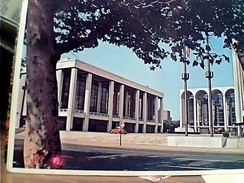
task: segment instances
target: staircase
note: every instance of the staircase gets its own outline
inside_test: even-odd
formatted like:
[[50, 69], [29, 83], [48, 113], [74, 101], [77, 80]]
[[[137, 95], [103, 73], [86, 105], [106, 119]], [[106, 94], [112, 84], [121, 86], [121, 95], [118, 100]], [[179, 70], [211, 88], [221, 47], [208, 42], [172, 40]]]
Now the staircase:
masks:
[[[120, 134], [101, 133], [95, 132], [84, 132], [64, 131], [60, 131], [61, 138], [61, 142], [64, 143], [80, 143], [84, 144], [88, 143], [111, 144], [116, 144], [120, 142]], [[146, 134], [138, 133], [136, 134], [130, 133], [126, 134], [122, 134], [121, 136], [121, 140], [123, 144], [131, 145], [135, 144], [142, 145], [166, 146], [167, 144], [167, 136], [163, 134], [149, 134], [151, 133]]]

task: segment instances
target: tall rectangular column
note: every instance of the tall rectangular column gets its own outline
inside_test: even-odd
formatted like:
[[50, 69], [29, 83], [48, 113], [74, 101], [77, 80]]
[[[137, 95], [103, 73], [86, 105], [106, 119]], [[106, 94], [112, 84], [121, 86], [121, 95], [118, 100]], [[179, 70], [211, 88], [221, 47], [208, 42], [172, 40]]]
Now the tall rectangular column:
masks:
[[160, 118], [161, 128], [160, 132], [163, 133], [164, 124], [163, 123], [163, 100], [161, 97], [160, 102]]
[[135, 101], [135, 116], [136, 122], [135, 129], [135, 133], [138, 133], [139, 127], [139, 105], [140, 95], [140, 91], [138, 90], [136, 90], [136, 93], [135, 98], [136, 96]]
[[125, 108], [125, 112], [124, 116], [128, 116], [129, 112], [128, 114], [129, 100], [129, 92], [127, 91], [125, 91], [125, 102], [124, 106]]
[[143, 122], [144, 120], [143, 129], [143, 133], [146, 133], [146, 129], [147, 115], [148, 110], [147, 109], [147, 95], [146, 91], [143, 95]]
[[108, 105], [108, 109], [109, 121], [107, 127], [107, 132], [110, 132], [112, 128], [113, 112], [113, 103], [114, 87], [114, 81], [110, 81], [109, 86], [109, 94]]
[[124, 102], [124, 85], [120, 85], [119, 96], [120, 94], [119, 99], [119, 117], [122, 121], [123, 118], [123, 114]]
[[69, 92], [68, 104], [67, 115], [66, 126], [66, 130], [69, 131], [73, 128], [73, 117], [75, 101], [76, 86], [77, 76], [77, 71], [79, 71], [75, 68], [72, 68], [71, 71], [70, 85]]
[[[197, 110], [196, 114], [196, 118], [198, 125], [199, 126], [203, 126], [201, 125], [200, 125], [201, 119], [200, 120], [201, 111], [201, 107], [200, 102], [197, 98], [196, 102], [196, 106]], [[199, 129], [200, 129], [201, 128], [199, 128]]]
[[58, 94], [57, 92], [58, 100], [59, 107], [58, 107], [60, 110], [61, 98], [62, 90], [63, 78], [63, 74], [62, 70], [58, 70], [56, 71], [57, 85], [58, 86], [57, 90]]
[[224, 112], [224, 127], [225, 131], [228, 131], [228, 127], [229, 125], [228, 123], [229, 119], [228, 121], [229, 116], [229, 112], [228, 105], [226, 101], [226, 97], [223, 97], [223, 106], [224, 110], [223, 108]]
[[[184, 103], [182, 98], [180, 96], [180, 127], [182, 128], [183, 127], [184, 115], [183, 105]], [[181, 95], [182, 95], [182, 94], [181, 93]]]
[[197, 125], [198, 127], [197, 118], [197, 104], [195, 96], [193, 98], [193, 107], [194, 113], [193, 111], [194, 119], [194, 131], [197, 132], [198, 132], [198, 130]]
[[86, 86], [85, 93], [84, 108], [85, 118], [83, 122], [83, 131], [88, 131], [89, 122], [90, 114], [90, 99], [91, 93], [92, 79], [92, 75], [90, 72], [88, 75], [87, 73], [86, 80]]
[[156, 134], [158, 130], [158, 121], [159, 123], [158, 118], [158, 97], [155, 97], [154, 101], [155, 103], [154, 107], [155, 106], [154, 112], [155, 120], [155, 130], [154, 130]]

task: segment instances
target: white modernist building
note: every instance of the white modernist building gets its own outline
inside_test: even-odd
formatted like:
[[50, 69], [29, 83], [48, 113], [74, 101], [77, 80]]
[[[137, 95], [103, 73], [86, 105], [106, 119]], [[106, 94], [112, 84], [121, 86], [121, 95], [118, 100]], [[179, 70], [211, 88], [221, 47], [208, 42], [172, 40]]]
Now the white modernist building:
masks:
[[[234, 87], [221, 87], [217, 88], [212, 88], [212, 98], [213, 120], [213, 126], [216, 131], [222, 129], [222, 131], [228, 131], [236, 128], [235, 101]], [[194, 129], [195, 132], [199, 132], [203, 129], [208, 132], [210, 126], [209, 122], [208, 105], [208, 101], [209, 93], [208, 88], [197, 88], [195, 89], [188, 89], [187, 93], [188, 107], [188, 123], [190, 127]], [[185, 107], [184, 103], [185, 99], [184, 91], [183, 88], [180, 92], [181, 97], [180, 104], [180, 115], [181, 127], [185, 126]]]
[[[213, 88], [211, 93], [212, 97], [213, 121], [213, 126], [216, 133], [221, 129], [221, 131], [236, 131], [239, 137], [243, 135], [244, 115], [244, 58], [243, 54], [237, 53], [233, 48], [232, 52], [233, 64], [233, 69], [234, 87], [223, 87]], [[188, 113], [188, 123], [190, 127], [194, 129], [195, 132], [200, 132], [201, 129], [206, 129], [207, 132], [210, 127], [209, 120], [208, 107], [208, 101], [209, 93], [208, 88], [198, 88], [194, 89], [187, 89]], [[185, 101], [184, 91], [183, 88], [180, 92], [180, 115], [181, 127], [185, 126]]]
[[238, 129], [238, 135], [240, 136], [243, 132], [243, 128], [242, 128], [244, 120], [244, 54], [238, 53], [233, 49], [232, 51], [233, 55], [233, 69], [234, 79], [235, 97], [235, 101], [236, 115], [236, 119], [237, 125], [239, 122]]
[[[91, 131], [108, 132], [113, 128], [115, 128], [121, 122], [125, 123], [125, 127], [128, 132], [135, 133], [155, 133], [163, 131], [163, 121], [162, 117], [163, 105], [163, 93], [121, 77], [112, 73], [106, 71], [102, 69], [76, 59], [62, 59], [57, 64], [56, 71], [57, 75], [58, 87], [59, 112], [60, 122], [60, 129], [70, 131]], [[21, 107], [21, 102], [19, 102], [19, 114], [25, 115], [25, 106]], [[16, 128], [24, 124], [17, 123]], [[25, 77], [22, 77], [23, 82]], [[23, 91], [21, 91], [23, 97]], [[23, 109], [21, 113], [21, 108]]]

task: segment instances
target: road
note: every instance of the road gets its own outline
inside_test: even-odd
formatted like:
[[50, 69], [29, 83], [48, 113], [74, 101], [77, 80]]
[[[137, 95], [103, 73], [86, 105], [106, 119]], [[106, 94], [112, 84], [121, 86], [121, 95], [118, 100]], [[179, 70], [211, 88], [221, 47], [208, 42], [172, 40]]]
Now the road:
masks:
[[[93, 147], [85, 146], [63, 145], [63, 151], [66, 162], [65, 163], [66, 168], [70, 169], [99, 170], [104, 170], [143, 171], [147, 170], [152, 171], [158, 171], [181, 170], [200, 170], [221, 169], [244, 168], [244, 159], [243, 155], [239, 154], [208, 153], [198, 152], [180, 152], [164, 151], [138, 150], [129, 149], [107, 148]], [[75, 167], [73, 167], [72, 161], [75, 157]]]
[[[110, 171], [108, 170], [125, 171], [160, 171], [183, 170], [201, 170], [224, 169], [244, 169], [244, 158], [243, 154], [212, 153], [200, 152], [189, 152], [163, 151], [142, 150], [134, 149], [112, 148], [70, 145], [68, 144], [62, 144], [63, 153], [64, 159], [64, 165], [65, 169], [84, 170], [103, 170]], [[14, 155], [15, 165], [13, 166], [19, 167], [23, 167], [22, 154], [22, 142], [17, 140], [15, 147], [15, 151]]]

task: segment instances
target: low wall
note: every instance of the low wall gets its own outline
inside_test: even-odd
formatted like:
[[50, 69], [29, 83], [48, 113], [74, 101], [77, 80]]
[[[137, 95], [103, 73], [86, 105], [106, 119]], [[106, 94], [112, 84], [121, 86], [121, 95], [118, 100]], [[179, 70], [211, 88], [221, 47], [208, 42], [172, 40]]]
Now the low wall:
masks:
[[226, 144], [226, 148], [244, 148], [244, 139], [242, 138], [228, 138]]
[[212, 137], [194, 136], [168, 136], [167, 139], [167, 145], [170, 146], [174, 146], [191, 147], [203, 147], [218, 148], [222, 148], [225, 146], [227, 138], [225, 137]]

